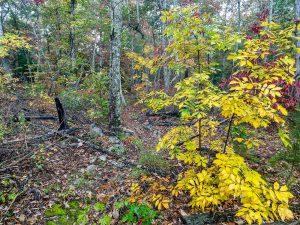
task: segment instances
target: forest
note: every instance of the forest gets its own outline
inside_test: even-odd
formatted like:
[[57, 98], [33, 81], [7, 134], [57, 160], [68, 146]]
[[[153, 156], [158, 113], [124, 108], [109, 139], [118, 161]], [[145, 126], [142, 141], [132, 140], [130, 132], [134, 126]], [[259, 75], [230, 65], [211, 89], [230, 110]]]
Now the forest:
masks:
[[0, 0], [0, 224], [93, 225], [182, 225], [244, 225], [249, 224], [300, 225], [300, 0]]

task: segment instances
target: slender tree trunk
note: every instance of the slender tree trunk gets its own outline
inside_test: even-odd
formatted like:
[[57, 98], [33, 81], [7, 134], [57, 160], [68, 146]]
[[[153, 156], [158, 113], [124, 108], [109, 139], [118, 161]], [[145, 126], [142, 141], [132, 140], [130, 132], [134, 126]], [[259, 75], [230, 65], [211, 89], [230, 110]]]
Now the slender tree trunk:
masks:
[[[6, 74], [7, 73], [11, 73], [12, 71], [8, 60], [6, 57], [0, 60], [0, 66], [2, 66]], [[0, 37], [4, 36], [4, 32], [3, 19], [2, 15], [0, 15]]]
[[[134, 61], [132, 58], [131, 63], [131, 84], [134, 85], [134, 76], [135, 72], [134, 67], [135, 63], [134, 65]], [[135, 40], [134, 32], [130, 32], [131, 40], [131, 52], [134, 52], [134, 38]], [[140, 20], [139, 15], [139, 0], [137, 0], [136, 5], [137, 17], [137, 21], [139, 25]], [[129, 5], [129, 1], [127, 0], [128, 12], [127, 10], [128, 16], [128, 21], [130, 25], [131, 22], [131, 17], [129, 9], [130, 9]]]
[[120, 62], [121, 39], [122, 19], [122, 4], [123, 4], [122, 0], [111, 0], [111, 17], [112, 25], [111, 23], [110, 46], [110, 69], [109, 76], [110, 74], [109, 94], [110, 92], [109, 101], [109, 130], [113, 132], [117, 132], [120, 130], [121, 122], [121, 85]]
[[[238, 8], [238, 32], [240, 35], [241, 29], [241, 0], [238, 0], [237, 2], [238, 6], [237, 4]], [[236, 51], [237, 51], [239, 46], [237, 42], [236, 47]]]
[[104, 33], [102, 32], [101, 31], [99, 42], [99, 63], [100, 71], [103, 67], [103, 63], [104, 59], [103, 52], [103, 37]]
[[198, 10], [201, 17], [202, 14], [202, 1], [200, 0], [198, 0]]
[[72, 70], [74, 70], [76, 63], [76, 57], [75, 40], [75, 33], [74, 24], [71, 23], [74, 23], [75, 19], [74, 15], [75, 15], [76, 0], [70, 0], [70, 18], [71, 22], [70, 27], [70, 52], [71, 60]]
[[140, 25], [140, 15], [139, 4], [139, 0], [136, 0], [136, 6], [137, 20], [138, 25]]
[[[238, 34], [240, 34], [241, 28], [241, 0], [237, 0], [238, 16], [238, 26], [237, 24], [238, 28]], [[237, 52], [239, 48], [239, 44], [237, 43], [236, 42], [235, 51]], [[234, 66], [234, 60], [232, 60], [232, 66], [231, 70], [233, 74]]]
[[95, 35], [95, 39], [93, 45], [92, 51], [91, 64], [91, 72], [94, 72], [95, 70], [95, 60], [96, 56], [97, 40], [98, 40], [97, 35]]
[[230, 1], [231, 0], [227, 0], [225, 8], [224, 19], [224, 26], [227, 26], [227, 17], [228, 9]]
[[[165, 91], [168, 92], [170, 87], [170, 72], [167, 65], [164, 65], [163, 67], [164, 83]], [[164, 34], [163, 34], [166, 27], [166, 24], [162, 22], [162, 47], [164, 50], [164, 52], [167, 45], [168, 41], [164, 36]], [[167, 1], [165, 0], [163, 0], [163, 9], [166, 10], [167, 10]], [[165, 53], [166, 55], [166, 52]]]
[[269, 0], [269, 13], [268, 22], [270, 23], [272, 21], [273, 17], [273, 7], [274, 3], [273, 0]]
[[[295, 34], [297, 38], [298, 36], [298, 40], [296, 40], [296, 47], [299, 48], [300, 48], [300, 16], [300, 0], [295, 0], [295, 4], [296, 18], [296, 25]], [[300, 54], [298, 53], [296, 53], [296, 79], [299, 80], [300, 80]]]

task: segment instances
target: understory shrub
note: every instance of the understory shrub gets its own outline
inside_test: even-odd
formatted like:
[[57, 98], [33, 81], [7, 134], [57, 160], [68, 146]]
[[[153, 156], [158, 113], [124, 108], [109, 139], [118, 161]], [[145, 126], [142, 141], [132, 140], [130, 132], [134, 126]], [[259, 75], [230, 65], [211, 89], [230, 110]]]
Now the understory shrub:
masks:
[[[280, 102], [282, 88], [276, 81], [280, 80], [287, 84], [293, 84], [295, 72], [295, 62], [292, 52], [294, 48], [292, 39], [294, 30], [292, 26], [283, 29], [278, 24], [265, 22], [259, 25], [265, 28], [260, 31], [260, 35], [249, 39], [240, 35], [231, 34], [210, 25], [212, 19], [204, 15], [200, 18], [197, 7], [191, 6], [183, 8], [176, 8], [163, 13], [162, 21], [169, 24], [165, 30], [166, 37], [170, 38], [170, 43], [166, 50], [169, 54], [162, 55], [160, 59], [148, 59], [133, 53], [128, 55], [137, 63], [140, 68], [146, 67], [154, 73], [165, 64], [172, 69], [189, 68], [192, 74], [175, 85], [176, 91], [174, 95], [164, 91], [153, 91], [147, 94], [147, 89], [139, 88], [142, 103], [155, 112], [170, 107], [178, 108], [180, 112], [180, 122], [178, 126], [174, 127], [158, 142], [157, 151], [168, 151], [171, 159], [176, 160], [181, 168], [177, 175], [177, 181], [170, 177], [159, 178], [155, 177], [142, 176], [139, 183], [133, 183], [131, 189], [132, 194], [130, 200], [134, 202], [146, 201], [160, 210], [174, 206], [179, 199], [188, 203], [193, 211], [212, 212], [218, 211], [222, 205], [224, 210], [236, 210], [236, 217], [241, 217], [250, 224], [255, 222], [259, 224], [276, 220], [288, 220], [293, 218], [293, 214], [289, 207], [289, 201], [293, 196], [286, 185], [281, 185], [277, 182], [270, 184], [257, 172], [250, 168], [244, 158], [238, 154], [260, 146], [257, 129], [267, 127], [272, 123], [276, 123], [280, 127], [278, 135], [286, 146], [290, 145], [286, 129], [285, 121], [288, 111]], [[208, 55], [224, 51], [230, 52], [227, 59], [233, 61], [236, 66], [227, 90], [222, 90], [212, 82], [214, 76], [217, 72], [217, 63], [212, 60], [206, 60]], [[241, 47], [238, 51], [234, 51], [239, 43]], [[145, 87], [150, 85], [146, 81]]]

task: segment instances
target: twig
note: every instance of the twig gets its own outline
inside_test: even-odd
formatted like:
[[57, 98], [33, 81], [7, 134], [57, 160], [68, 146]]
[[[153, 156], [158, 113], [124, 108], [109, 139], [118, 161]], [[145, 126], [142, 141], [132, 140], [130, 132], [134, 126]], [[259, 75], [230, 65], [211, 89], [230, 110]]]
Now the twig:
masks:
[[[186, 142], [194, 139], [198, 137], [199, 136], [199, 132], [198, 134], [194, 135], [183, 141], [178, 142], [176, 145], [177, 146], [181, 146]], [[225, 119], [218, 124], [220, 125], [226, 122], [227, 121], [229, 120], [227, 119]]]
[[233, 114], [230, 120], [228, 130], [226, 139], [223, 151], [224, 154], [226, 151], [226, 149], [228, 142], [231, 129], [232, 123], [234, 119], [235, 114]]

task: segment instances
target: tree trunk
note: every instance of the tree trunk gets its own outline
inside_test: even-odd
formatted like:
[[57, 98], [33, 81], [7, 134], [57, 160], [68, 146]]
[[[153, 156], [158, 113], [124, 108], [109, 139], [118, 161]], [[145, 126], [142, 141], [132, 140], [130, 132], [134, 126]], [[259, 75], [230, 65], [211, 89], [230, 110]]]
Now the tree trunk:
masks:
[[71, 22], [70, 27], [70, 52], [71, 60], [72, 70], [74, 70], [76, 63], [76, 57], [75, 40], [75, 33], [74, 24], [72, 24], [75, 20], [74, 13], [75, 15], [75, 12], [76, 0], [70, 0], [70, 18]]
[[[12, 72], [11, 69], [8, 59], [6, 57], [2, 59], [0, 59], [0, 67], [4, 67], [3, 68], [5, 72], [6, 73], [10, 73]], [[0, 17], [0, 37], [4, 36], [3, 18], [1, 14]]]
[[110, 94], [109, 99], [109, 130], [113, 132], [117, 132], [120, 130], [121, 122], [121, 85], [120, 62], [121, 39], [122, 19], [122, 4], [123, 4], [122, 0], [111, 0], [111, 18], [112, 22], [111, 26], [110, 43], [110, 70], [109, 74], [110, 78], [109, 91]]
[[103, 37], [104, 33], [102, 32], [100, 33], [99, 46], [99, 65], [100, 69], [99, 69], [100, 71], [103, 67], [103, 63], [104, 59], [103, 50], [104, 46], [103, 48]]
[[[296, 18], [296, 26], [295, 33], [296, 37], [300, 38], [300, 0], [295, 0], [295, 4]], [[296, 79], [299, 80], [300, 80], [300, 54], [298, 53], [296, 53]], [[300, 48], [300, 39], [296, 40], [296, 47], [299, 48]]]
[[138, 27], [140, 24], [140, 15], [139, 10], [140, 12], [139, 7], [139, 0], [136, 0], [136, 7], [137, 19]]
[[273, 4], [274, 6], [273, 0], [269, 0], [269, 13], [268, 22], [270, 23], [272, 21], [273, 17]]
[[94, 72], [95, 70], [95, 61], [96, 53], [97, 45], [98, 37], [97, 39], [97, 35], [96, 33], [95, 37], [92, 50], [91, 65], [91, 72]]
[[[165, 92], [168, 92], [170, 87], [170, 72], [167, 64], [163, 66], [163, 70], [164, 82]], [[164, 34], [163, 34], [166, 27], [166, 24], [162, 22], [162, 47], [164, 50], [165, 52], [165, 48], [167, 47], [168, 40], [164, 37]], [[167, 1], [165, 0], [163, 0], [163, 10], [167, 10]], [[165, 53], [166, 55], [166, 52]]]
[[[237, 2], [238, 6], [237, 4], [238, 10], [238, 34], [240, 34], [241, 30], [241, 0], [238, 0]], [[238, 50], [239, 46], [238, 42], [236, 45], [236, 52]]]

